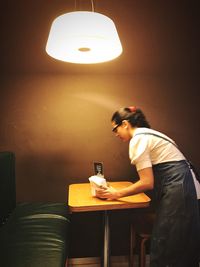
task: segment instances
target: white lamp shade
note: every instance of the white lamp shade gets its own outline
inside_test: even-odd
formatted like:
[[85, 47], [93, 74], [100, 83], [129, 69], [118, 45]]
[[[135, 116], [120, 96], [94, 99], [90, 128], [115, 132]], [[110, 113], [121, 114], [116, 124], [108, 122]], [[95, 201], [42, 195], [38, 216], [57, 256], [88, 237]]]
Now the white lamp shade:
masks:
[[115, 26], [112, 20], [106, 16], [99, 13], [94, 12], [82, 11], [73, 12], [67, 13], [58, 17], [53, 21], [49, 35], [46, 47], [46, 52], [51, 56], [56, 59], [68, 62], [75, 63], [84, 63], [86, 64], [103, 62], [111, 60], [119, 56], [122, 52], [122, 48], [120, 40]]

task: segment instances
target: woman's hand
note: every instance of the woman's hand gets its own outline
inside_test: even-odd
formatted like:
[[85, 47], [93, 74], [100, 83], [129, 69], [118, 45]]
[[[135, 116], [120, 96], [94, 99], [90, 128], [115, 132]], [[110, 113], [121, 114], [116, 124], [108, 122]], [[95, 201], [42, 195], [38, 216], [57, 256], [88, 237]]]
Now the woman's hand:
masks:
[[96, 190], [96, 196], [103, 199], [113, 200], [143, 192], [144, 192], [148, 190], [152, 190], [154, 187], [154, 178], [153, 171], [151, 167], [148, 167], [139, 171], [138, 170], [139, 178], [140, 178], [138, 181], [127, 187], [117, 190], [110, 186], [102, 186], [101, 188], [97, 189]]
[[110, 186], [103, 186], [100, 188], [96, 189], [96, 197], [103, 199], [111, 200], [115, 200], [115, 199], [119, 198], [118, 191], [112, 187]]

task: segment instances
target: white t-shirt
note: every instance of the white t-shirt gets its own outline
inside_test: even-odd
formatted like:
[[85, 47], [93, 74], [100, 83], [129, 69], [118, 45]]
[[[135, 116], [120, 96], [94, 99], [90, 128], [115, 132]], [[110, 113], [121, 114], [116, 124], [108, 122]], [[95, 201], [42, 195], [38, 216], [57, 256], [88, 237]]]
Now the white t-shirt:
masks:
[[[149, 128], [137, 128], [135, 131], [133, 136], [129, 144], [129, 157], [131, 161], [131, 164], [135, 165], [137, 170], [138, 171], [145, 168], [150, 167], [153, 165], [166, 162], [174, 161], [187, 160], [177, 147], [174, 141], [164, 134]], [[198, 199], [200, 199], [200, 185], [195, 176], [193, 172], [192, 173], [196, 189]], [[147, 134], [140, 134], [145, 133]]]

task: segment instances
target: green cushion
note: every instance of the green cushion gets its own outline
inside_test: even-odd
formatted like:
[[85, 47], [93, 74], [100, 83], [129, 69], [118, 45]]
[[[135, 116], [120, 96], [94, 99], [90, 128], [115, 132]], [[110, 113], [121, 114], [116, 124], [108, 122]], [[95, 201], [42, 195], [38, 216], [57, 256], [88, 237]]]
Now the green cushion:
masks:
[[68, 255], [69, 235], [69, 217], [66, 203], [24, 203], [19, 205], [18, 205], [4, 226], [0, 228], [0, 266], [9, 267], [64, 267]]
[[15, 158], [14, 153], [10, 152], [0, 152], [0, 224], [4, 222], [16, 205], [16, 199], [15, 180]]

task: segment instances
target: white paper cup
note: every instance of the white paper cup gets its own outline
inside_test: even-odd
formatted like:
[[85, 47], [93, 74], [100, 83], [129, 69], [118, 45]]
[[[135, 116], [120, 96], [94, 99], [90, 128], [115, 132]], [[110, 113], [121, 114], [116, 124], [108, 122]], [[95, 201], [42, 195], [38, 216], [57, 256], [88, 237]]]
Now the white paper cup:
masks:
[[94, 176], [91, 176], [89, 179], [91, 187], [91, 192], [92, 196], [96, 196], [96, 189], [97, 189], [102, 186], [106, 186], [107, 185], [106, 180], [106, 179], [100, 176], [96, 176], [98, 175]]

